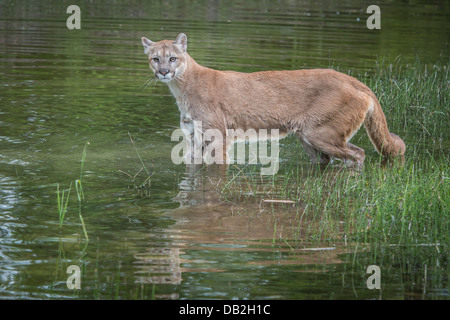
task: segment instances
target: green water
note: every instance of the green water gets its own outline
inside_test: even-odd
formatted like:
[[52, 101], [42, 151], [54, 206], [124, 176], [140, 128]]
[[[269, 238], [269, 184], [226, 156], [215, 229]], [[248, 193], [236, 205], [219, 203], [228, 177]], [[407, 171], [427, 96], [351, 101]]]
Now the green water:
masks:
[[[432, 63], [448, 55], [449, 21], [450, 9], [446, 1], [415, 1], [409, 4], [381, 3], [381, 30], [368, 30], [366, 25], [368, 1], [151, 1], [143, 4], [139, 1], [81, 1], [81, 30], [67, 30], [66, 23], [68, 2], [38, 1], [1, 1], [0, 9], [0, 297], [8, 299], [78, 298], [91, 299], [356, 299], [448, 299], [448, 260], [431, 260], [435, 267], [427, 269], [421, 261], [435, 253], [436, 246], [422, 246], [405, 251], [398, 247], [385, 247], [372, 251], [364, 244], [301, 241], [303, 233], [297, 229], [298, 211], [287, 206], [267, 207], [264, 212], [259, 205], [244, 203], [237, 206], [222, 201], [215, 187], [218, 182], [216, 173], [192, 173], [182, 165], [175, 165], [170, 161], [172, 131], [179, 126], [178, 110], [167, 87], [161, 83], [145, 85], [150, 76], [140, 39], [143, 35], [154, 41], [176, 37], [181, 31], [188, 35], [188, 51], [200, 64], [220, 70], [252, 71], [317, 67], [330, 67], [355, 74], [372, 73], [379, 63], [413, 62], [419, 57], [422, 63]], [[288, 138], [282, 143], [281, 168], [291, 165], [308, 166], [305, 156], [299, 163], [296, 154], [305, 154], [299, 144]], [[374, 255], [382, 264], [382, 290], [368, 290], [366, 268], [374, 263]], [[66, 216], [61, 230], [58, 214], [56, 189], [67, 189], [73, 182]], [[66, 284], [68, 265], [78, 265], [82, 271], [81, 290], [69, 290]], [[407, 141], [415, 138], [404, 124], [391, 124], [392, 129]], [[80, 204], [77, 199], [74, 181], [81, 178], [85, 198]], [[359, 146], [372, 152], [366, 161], [378, 161], [370, 142]], [[90, 242], [85, 241], [79, 213], [83, 216]], [[150, 183], [140, 186], [148, 178], [138, 156], [152, 175]], [[86, 145], [86, 159], [80, 176], [82, 153]]]

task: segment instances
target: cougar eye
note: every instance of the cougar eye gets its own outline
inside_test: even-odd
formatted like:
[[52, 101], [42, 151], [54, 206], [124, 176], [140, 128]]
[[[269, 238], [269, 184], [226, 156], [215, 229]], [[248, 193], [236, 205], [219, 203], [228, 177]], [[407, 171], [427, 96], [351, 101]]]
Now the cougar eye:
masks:
[[154, 57], [153, 60], [153, 61], [158, 63], [160, 60], [158, 57]]
[[170, 57], [169, 61], [172, 62], [174, 62], [178, 59], [175, 57]]

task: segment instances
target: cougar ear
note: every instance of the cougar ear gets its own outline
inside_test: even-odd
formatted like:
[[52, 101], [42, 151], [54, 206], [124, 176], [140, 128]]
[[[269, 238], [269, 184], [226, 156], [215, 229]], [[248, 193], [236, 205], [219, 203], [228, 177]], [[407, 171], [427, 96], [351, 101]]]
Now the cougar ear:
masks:
[[149, 53], [150, 46], [154, 43], [152, 41], [144, 37], [142, 37], [141, 40], [144, 47], [144, 53], [147, 54]]
[[183, 52], [186, 52], [187, 48], [187, 37], [184, 33], [180, 33], [175, 40], [174, 43], [175, 44], [180, 46]]

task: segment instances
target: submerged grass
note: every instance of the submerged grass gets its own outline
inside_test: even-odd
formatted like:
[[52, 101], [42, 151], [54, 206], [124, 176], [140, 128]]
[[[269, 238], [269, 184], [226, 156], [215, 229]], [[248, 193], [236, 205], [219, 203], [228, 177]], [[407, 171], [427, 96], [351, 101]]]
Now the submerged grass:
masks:
[[[154, 173], [150, 173], [150, 171], [145, 164], [140, 154], [129, 131], [128, 133], [129, 137], [138, 158], [141, 164], [141, 168], [133, 175], [121, 170], [118, 171], [128, 176], [133, 184], [132, 186], [128, 186], [138, 191], [139, 196], [144, 196], [150, 198], [151, 196], [151, 187], [152, 177]], [[146, 174], [143, 182], [137, 182], [137, 178], [144, 170]]]
[[[78, 207], [78, 213], [79, 217], [83, 230], [86, 241], [89, 241], [88, 232], [87, 234], [86, 226], [82, 214], [82, 205], [85, 200], [82, 184], [83, 169], [85, 163], [88, 141], [84, 147], [81, 162], [80, 175], [79, 179], [75, 179], [75, 187], [77, 195]], [[72, 182], [70, 182], [69, 188], [67, 191], [67, 195], [65, 190], [60, 191], [60, 186], [58, 182], [57, 187], [57, 200], [58, 212], [60, 224], [60, 228], [61, 230], [67, 210], [70, 197], [70, 193], [72, 188]]]
[[[449, 132], [448, 128], [450, 95], [448, 58], [443, 64], [423, 65], [418, 61], [412, 64], [380, 65], [373, 75], [357, 76], [377, 94], [387, 118], [390, 130], [403, 137], [407, 146], [404, 164], [394, 160], [385, 164], [373, 148], [364, 130], [360, 131], [353, 141], [366, 149], [366, 162], [361, 170], [338, 164], [333, 164], [323, 167], [304, 163], [307, 158], [303, 152], [300, 163], [287, 162], [281, 166], [278, 174], [261, 184], [249, 171], [238, 171], [221, 193], [222, 198], [229, 201], [237, 201], [249, 195], [257, 201], [266, 198], [296, 201], [299, 219], [297, 230], [304, 230], [301, 236], [309, 240], [336, 240], [377, 243], [393, 245], [434, 245], [440, 250], [449, 250], [450, 219], [449, 214]], [[292, 236], [300, 239], [300, 231]]]
[[72, 183], [70, 183], [69, 190], [68, 188], [67, 195], [65, 190], [60, 191], [60, 186], [58, 182], [57, 187], [57, 201], [59, 217], [60, 225], [60, 230], [62, 227], [65, 215], [67, 211], [67, 208], [70, 196], [71, 186], [72, 188]]

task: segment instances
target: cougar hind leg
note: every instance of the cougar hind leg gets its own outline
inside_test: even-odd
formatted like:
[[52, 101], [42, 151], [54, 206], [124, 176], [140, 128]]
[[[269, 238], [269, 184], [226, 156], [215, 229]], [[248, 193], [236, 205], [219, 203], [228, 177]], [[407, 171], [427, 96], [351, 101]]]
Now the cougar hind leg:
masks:
[[325, 142], [320, 142], [320, 145], [319, 149], [322, 150], [329, 155], [340, 159], [347, 164], [354, 164], [352, 163], [361, 164], [364, 162], [365, 155], [363, 149], [360, 148], [348, 143], [345, 143], [341, 145], [337, 145]]
[[314, 162], [328, 163], [332, 157], [338, 158], [344, 161], [344, 163], [349, 164], [355, 163], [360, 164], [364, 163], [365, 155], [364, 150], [348, 142], [343, 139], [340, 141], [326, 135], [317, 134], [317, 135], [306, 137], [301, 137], [302, 144]]
[[323, 164], [328, 164], [331, 160], [331, 158], [326, 154], [315, 148], [309, 143], [302, 138], [300, 134], [297, 134], [298, 139], [300, 140], [304, 148], [309, 155], [312, 161], [313, 162]]
[[363, 149], [356, 146], [348, 142], [347, 141], [347, 146], [349, 150], [353, 153], [353, 158], [357, 160], [355, 161], [362, 164], [364, 161], [365, 157], [365, 153]]

